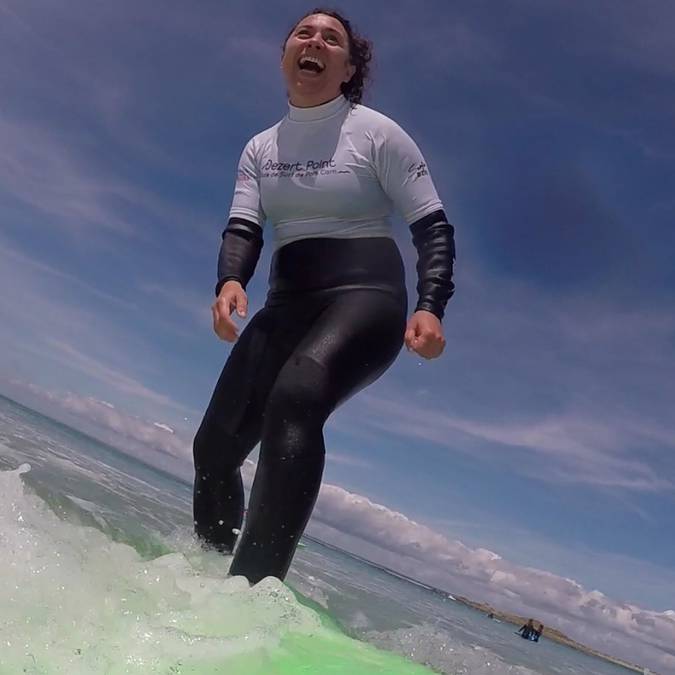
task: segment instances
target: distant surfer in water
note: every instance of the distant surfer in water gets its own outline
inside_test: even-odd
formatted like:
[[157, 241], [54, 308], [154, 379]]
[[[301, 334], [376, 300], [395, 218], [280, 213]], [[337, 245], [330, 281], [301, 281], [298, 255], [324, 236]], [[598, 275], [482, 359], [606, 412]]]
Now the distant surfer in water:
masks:
[[522, 638], [526, 639], [531, 641], [538, 642], [540, 637], [543, 633], [544, 627], [542, 623], [539, 623], [539, 627], [535, 629], [533, 619], [529, 619], [527, 623], [520, 628], [516, 633], [521, 635]]
[[[235, 344], [221, 374], [194, 441], [194, 527], [202, 543], [234, 556], [230, 571], [255, 583], [267, 576], [284, 579], [319, 492], [324, 465], [323, 425], [336, 407], [381, 376], [395, 360], [403, 345], [428, 360], [440, 356], [445, 344], [441, 323], [448, 298], [453, 294], [454, 231], [447, 219], [423, 156], [413, 140], [392, 120], [360, 103], [371, 57], [371, 43], [355, 34], [348, 20], [332, 10], [315, 9], [300, 19], [283, 43], [281, 66], [287, 84], [288, 114], [278, 123], [247, 141], [239, 162], [234, 196], [220, 251], [213, 322], [217, 336]], [[263, 243], [262, 228], [265, 220], [272, 224], [274, 247], [266, 302], [239, 335], [231, 313], [247, 316], [246, 287], [254, 272]], [[410, 229], [418, 257], [417, 305], [409, 320], [403, 261], [393, 237], [389, 216], [393, 209], [402, 215]], [[244, 492], [239, 467], [260, 440], [261, 447], [246, 520], [235, 550], [242, 523]]]
[[531, 636], [536, 632], [534, 625], [533, 619], [529, 619], [527, 623], [520, 628], [517, 632], [522, 638], [530, 640]]

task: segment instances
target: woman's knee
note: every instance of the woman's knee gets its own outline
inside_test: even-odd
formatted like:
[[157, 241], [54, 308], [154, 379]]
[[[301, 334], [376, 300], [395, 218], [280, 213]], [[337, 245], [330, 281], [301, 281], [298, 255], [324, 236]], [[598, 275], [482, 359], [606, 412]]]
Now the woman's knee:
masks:
[[218, 425], [210, 424], [205, 420], [200, 427], [193, 440], [193, 459], [195, 468], [204, 472], [222, 474], [235, 470], [241, 467], [246, 457], [254, 447], [248, 448], [242, 438], [229, 434], [222, 433], [222, 429], [219, 429]]
[[263, 430], [263, 442], [269, 440], [283, 455], [288, 457], [309, 452], [324, 452], [323, 443], [317, 443], [317, 435], [321, 434], [323, 426], [333, 407], [333, 399], [328, 374], [324, 366], [308, 356], [298, 355], [292, 357], [283, 368], [270, 393], [265, 410], [265, 418]]

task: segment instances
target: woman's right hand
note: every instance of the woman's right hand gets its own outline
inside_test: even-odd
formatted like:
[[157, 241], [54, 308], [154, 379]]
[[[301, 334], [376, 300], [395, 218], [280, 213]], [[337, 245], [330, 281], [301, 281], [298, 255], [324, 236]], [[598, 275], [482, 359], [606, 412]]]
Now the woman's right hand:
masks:
[[238, 315], [243, 318], [246, 316], [248, 303], [246, 294], [243, 288], [239, 282], [235, 280], [229, 280], [223, 285], [215, 302], [212, 306], [213, 324], [214, 330], [218, 337], [229, 342], [234, 342], [238, 337], [238, 328], [231, 317], [231, 313], [236, 309]]

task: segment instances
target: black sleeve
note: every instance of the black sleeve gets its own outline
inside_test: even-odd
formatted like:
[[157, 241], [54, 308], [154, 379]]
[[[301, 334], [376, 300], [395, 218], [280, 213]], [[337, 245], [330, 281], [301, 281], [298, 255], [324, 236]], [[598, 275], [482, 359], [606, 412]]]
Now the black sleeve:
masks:
[[412, 223], [409, 227], [413, 236], [413, 243], [418, 253], [417, 270], [418, 277], [417, 290], [419, 296], [415, 311], [424, 310], [431, 312], [442, 320], [447, 302], [454, 292], [454, 284], [452, 279], [455, 256], [454, 227], [448, 223], [444, 210], [438, 210]]
[[257, 224], [242, 218], [230, 218], [222, 236], [222, 242], [218, 260], [218, 280], [215, 291], [217, 296], [225, 282], [233, 279], [239, 281], [244, 289], [252, 277], [260, 255], [263, 245], [262, 228]]

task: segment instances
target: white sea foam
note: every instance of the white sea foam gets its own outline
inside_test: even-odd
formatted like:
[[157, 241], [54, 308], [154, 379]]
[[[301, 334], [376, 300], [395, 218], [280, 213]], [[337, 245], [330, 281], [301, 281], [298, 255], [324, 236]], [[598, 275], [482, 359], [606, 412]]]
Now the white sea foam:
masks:
[[238, 655], [252, 654], [276, 647], [282, 635], [290, 631], [310, 634], [320, 629], [320, 621], [316, 614], [298, 603], [287, 587], [270, 577], [251, 589], [243, 577], [227, 578], [222, 555], [201, 552], [196, 546], [152, 560], [143, 560], [133, 547], [112, 541], [99, 530], [60, 520], [40, 499], [25, 489], [20, 474], [30, 470], [26, 463], [16, 470], [0, 472], [0, 565], [3, 570], [3, 583], [0, 588], [0, 672], [68, 673], [72, 674], [197, 672], [188, 669], [171, 670], [187, 660], [196, 665], [211, 666]]

